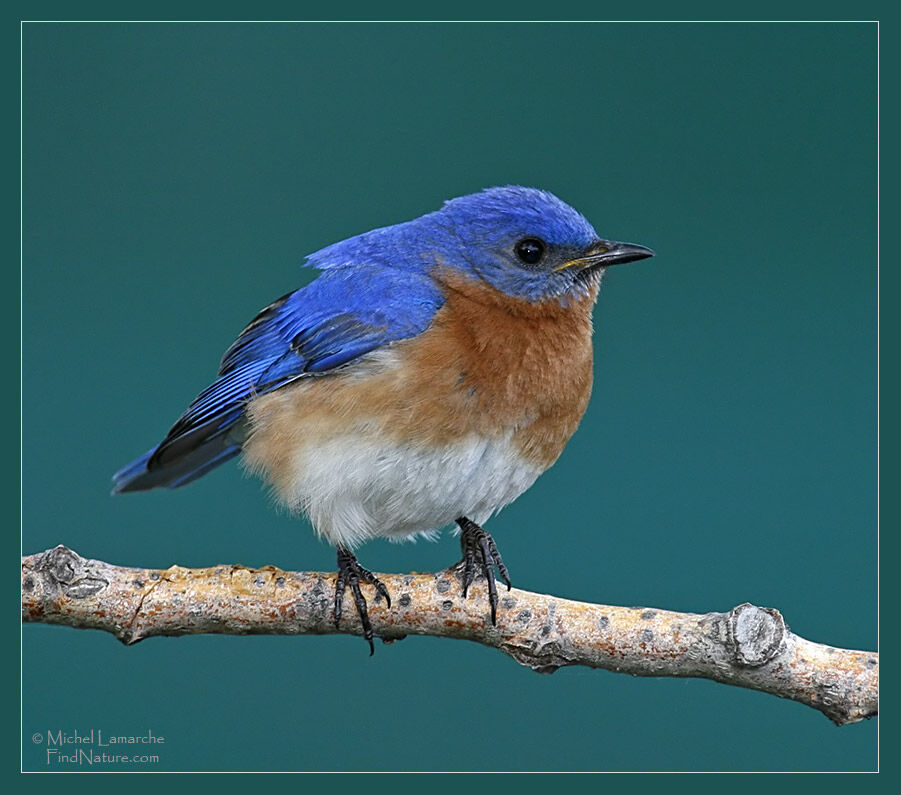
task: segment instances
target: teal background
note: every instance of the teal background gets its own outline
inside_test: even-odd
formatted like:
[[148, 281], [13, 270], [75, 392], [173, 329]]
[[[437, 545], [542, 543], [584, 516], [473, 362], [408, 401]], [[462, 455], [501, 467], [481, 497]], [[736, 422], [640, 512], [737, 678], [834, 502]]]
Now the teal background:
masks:
[[[519, 587], [590, 601], [706, 612], [748, 601], [779, 608], [798, 635], [839, 646], [876, 649], [876, 30], [873, 24], [669, 24], [25, 24], [23, 36], [23, 549], [33, 553], [63, 542], [87, 556], [132, 565], [276, 564], [290, 569], [332, 569], [335, 557], [303, 521], [276, 512], [262, 487], [231, 463], [182, 491], [109, 497], [110, 473], [152, 445], [213, 375], [221, 352], [260, 307], [313, 276], [298, 268], [303, 255], [338, 239], [434, 209], [446, 198], [500, 183], [547, 187], [582, 211], [603, 235], [653, 246], [658, 258], [609, 271], [596, 312], [596, 386], [586, 418], [557, 465], [489, 525]], [[158, 770], [864, 770], [876, 768], [876, 721], [837, 729], [814, 710], [761, 694], [696, 680], [641, 679], [575, 668], [540, 677], [490, 649], [429, 637], [378, 648], [372, 660], [357, 637], [152, 639], [128, 649], [101, 633], [28, 625], [23, 629], [23, 768], [50, 770], [30, 735], [57, 729], [165, 735]], [[360, 559], [376, 571], [438, 570], [457, 558], [458, 544], [446, 533], [438, 544], [368, 544]]]

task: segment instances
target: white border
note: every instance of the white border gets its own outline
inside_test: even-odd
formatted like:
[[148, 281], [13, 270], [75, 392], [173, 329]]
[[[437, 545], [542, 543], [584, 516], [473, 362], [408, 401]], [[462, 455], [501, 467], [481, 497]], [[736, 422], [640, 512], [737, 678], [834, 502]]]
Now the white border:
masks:
[[[880, 429], [881, 297], [880, 293], [881, 267], [881, 31], [879, 19], [833, 20], [674, 20], [670, 19], [648, 20], [581, 20], [577, 19], [533, 20], [429, 20], [425, 19], [371, 20], [166, 20], [79, 20], [75, 19], [43, 20], [20, 20], [20, 285], [20, 316], [19, 320], [20, 354], [20, 472], [19, 495], [20, 527], [20, 555], [23, 555], [23, 359], [23, 194], [23, 29], [25, 24], [104, 24], [108, 23], [125, 24], [383, 24], [803, 24], [875, 24], [877, 36], [876, 66], [877, 95], [876, 158], [877, 199], [877, 307], [876, 352], [877, 357], [876, 434], [877, 608], [877, 654], [880, 647], [880, 503], [881, 481]], [[22, 672], [23, 662], [23, 626], [20, 622], [20, 774], [91, 773], [114, 774], [230, 773], [249, 774], [284, 773], [341, 773], [353, 775], [407, 773], [411, 771], [178, 771], [154, 770], [128, 771], [98, 770], [56, 771], [24, 770], [24, 724]], [[877, 765], [874, 771], [430, 771], [434, 773], [476, 773], [502, 774], [506, 773], [549, 774], [571, 773], [576, 774], [607, 773], [719, 773], [740, 774], [745, 773], [778, 774], [787, 772], [797, 774], [824, 772], [867, 775], [880, 772], [880, 726], [877, 724]]]

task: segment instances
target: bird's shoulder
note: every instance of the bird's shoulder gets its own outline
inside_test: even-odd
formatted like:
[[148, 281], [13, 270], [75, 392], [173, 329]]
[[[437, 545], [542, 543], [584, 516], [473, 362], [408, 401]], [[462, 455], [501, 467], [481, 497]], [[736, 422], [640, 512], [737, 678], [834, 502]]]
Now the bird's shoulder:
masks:
[[324, 271], [313, 282], [278, 299], [260, 312], [244, 329], [221, 359], [219, 376], [227, 375], [245, 365], [271, 360], [273, 364], [285, 365], [292, 374], [324, 373], [348, 363], [368, 352], [392, 341], [416, 335], [426, 329], [443, 302], [443, 295], [434, 283], [424, 275], [390, 268], [348, 267]]

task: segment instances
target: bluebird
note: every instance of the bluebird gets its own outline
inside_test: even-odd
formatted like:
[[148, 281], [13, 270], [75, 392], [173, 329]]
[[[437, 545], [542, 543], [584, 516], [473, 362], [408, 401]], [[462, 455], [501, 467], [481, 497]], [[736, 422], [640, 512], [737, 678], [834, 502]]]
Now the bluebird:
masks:
[[602, 239], [581, 214], [547, 191], [517, 186], [497, 187], [447, 201], [442, 208], [411, 221], [366, 232], [308, 255], [306, 264], [322, 271], [312, 283], [279, 298], [254, 317], [223, 356], [216, 379], [192, 402], [159, 444], [114, 475], [114, 493], [182, 487], [243, 452], [245, 466], [269, 482], [279, 501], [295, 512], [306, 514], [318, 534], [336, 547], [338, 575], [334, 597], [334, 621], [340, 623], [345, 590], [350, 589], [371, 654], [373, 632], [360, 582], [367, 582], [391, 605], [384, 583], [358, 562], [353, 550], [371, 538], [433, 537], [443, 526], [458, 525], [463, 557], [459, 567], [464, 597], [477, 574], [487, 580], [491, 621], [496, 623], [497, 597], [495, 567], [509, 590], [510, 578], [493, 538], [481, 525], [524, 492], [556, 461], [586, 411], [592, 384], [592, 311], [606, 267], [654, 256], [648, 247]]

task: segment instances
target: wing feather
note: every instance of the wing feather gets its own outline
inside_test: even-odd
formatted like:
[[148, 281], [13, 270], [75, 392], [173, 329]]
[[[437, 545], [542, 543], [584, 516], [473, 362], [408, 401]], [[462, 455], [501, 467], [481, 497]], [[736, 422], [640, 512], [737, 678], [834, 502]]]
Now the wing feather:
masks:
[[217, 379], [194, 399], [160, 444], [114, 475], [114, 492], [134, 491], [160, 487], [176, 488], [197, 478], [239, 453], [246, 434], [245, 407], [250, 398], [282, 388], [301, 377], [325, 375], [350, 365], [369, 352], [425, 331], [444, 299], [432, 279], [408, 272], [347, 267], [324, 272], [312, 284], [281, 297], [262, 310], [244, 329], [222, 358]]

